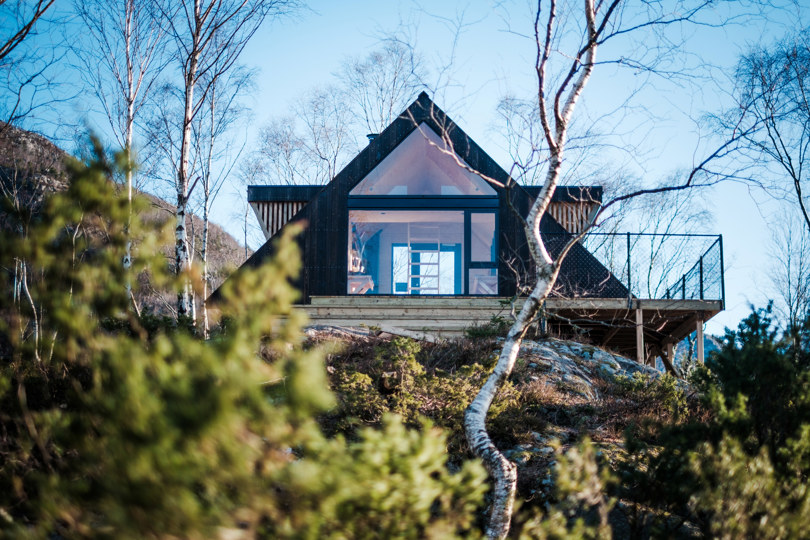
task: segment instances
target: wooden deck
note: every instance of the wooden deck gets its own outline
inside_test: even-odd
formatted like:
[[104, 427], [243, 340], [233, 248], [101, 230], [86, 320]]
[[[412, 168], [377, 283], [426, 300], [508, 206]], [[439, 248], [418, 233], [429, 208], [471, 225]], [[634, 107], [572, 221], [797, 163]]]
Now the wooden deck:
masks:
[[[644, 360], [666, 353], [669, 345], [677, 342], [696, 330], [697, 326], [722, 310], [722, 301], [675, 300], [551, 298], [546, 301], [547, 318], [539, 322], [551, 335], [568, 336], [575, 335], [580, 339]], [[417, 335], [421, 333], [451, 338], [461, 336], [466, 328], [487, 323], [495, 316], [510, 318], [509, 299], [496, 297], [425, 296], [312, 296], [311, 304], [298, 306], [309, 315], [312, 324], [352, 327], [365, 326]]]

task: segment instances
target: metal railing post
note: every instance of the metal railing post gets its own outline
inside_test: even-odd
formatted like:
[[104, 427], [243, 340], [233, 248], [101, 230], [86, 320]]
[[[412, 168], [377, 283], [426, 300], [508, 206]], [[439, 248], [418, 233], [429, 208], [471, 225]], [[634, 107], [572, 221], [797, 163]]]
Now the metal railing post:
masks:
[[725, 295], [724, 272], [723, 244], [723, 238], [721, 233], [718, 239], [719, 244], [720, 256], [720, 270], [721, 290], [722, 304], [723, 310], [725, 307]]
[[685, 293], [685, 279], [686, 275], [685, 273], [682, 277], [682, 299], [686, 300]]
[[631, 248], [630, 233], [628, 232], [626, 233], [627, 253], [627, 273], [628, 293], [629, 297], [633, 295], [631, 291], [632, 289], [631, 268], [631, 256], [630, 252]]
[[699, 276], [700, 282], [699, 287], [699, 293], [700, 295], [699, 297], [702, 301], [704, 298], [704, 288], [703, 259], [703, 255], [700, 256], [699, 263]]

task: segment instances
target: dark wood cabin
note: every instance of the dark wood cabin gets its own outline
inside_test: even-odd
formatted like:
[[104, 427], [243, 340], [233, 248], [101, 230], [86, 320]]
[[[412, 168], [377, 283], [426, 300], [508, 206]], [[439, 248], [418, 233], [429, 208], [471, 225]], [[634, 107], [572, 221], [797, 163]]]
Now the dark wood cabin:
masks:
[[[299, 284], [306, 303], [314, 296], [366, 295], [413, 295], [514, 296], [521, 281], [525, 285], [531, 269], [523, 267], [530, 258], [521, 221], [510, 206], [525, 215], [538, 191], [513, 184], [501, 188], [460, 167], [448, 152], [454, 151], [465, 164], [505, 185], [509, 182], [508, 175], [422, 92], [418, 99], [330, 182], [324, 186], [249, 186], [248, 196], [269, 241], [287, 222], [305, 220], [308, 225], [300, 240], [305, 262]], [[601, 203], [602, 188], [562, 187], [556, 191], [552, 210], [543, 219], [541, 226], [551, 256], [555, 256], [571, 234], [584, 224], [588, 213]], [[629, 290], [580, 245], [575, 247], [563, 263], [558, 296], [626, 298]], [[272, 248], [268, 242], [246, 264], [259, 265]], [[554, 216], [566, 216], [571, 231], [567, 231]], [[452, 147], [443, 143], [442, 133], [451, 139]]]
[[[414, 331], [456, 332], [465, 326], [486, 321], [503, 309], [501, 299], [518, 296], [526, 285], [531, 285], [532, 265], [519, 215], [525, 216], [540, 189], [520, 186], [422, 92], [416, 100], [325, 186], [249, 186], [247, 195], [268, 240], [244, 265], [257, 266], [273, 253], [272, 240], [288, 222], [306, 222], [306, 227], [299, 239], [304, 264], [298, 283], [306, 308], [314, 322], [348, 325], [364, 324]], [[639, 343], [637, 328], [644, 325], [643, 309], [624, 284], [579, 243], [565, 258], [545, 324], [559, 334], [577, 332], [597, 343], [626, 352], [635, 349], [640, 358], [664, 351], [665, 344], [681, 337], [671, 331], [683, 332], [722, 307], [715, 305], [673, 309], [660, 305], [649, 315], [651, 347]], [[601, 187], [559, 187], [540, 227], [549, 254], [555, 258], [572, 234], [579, 232], [603, 200]], [[496, 181], [490, 184], [472, 170]]]

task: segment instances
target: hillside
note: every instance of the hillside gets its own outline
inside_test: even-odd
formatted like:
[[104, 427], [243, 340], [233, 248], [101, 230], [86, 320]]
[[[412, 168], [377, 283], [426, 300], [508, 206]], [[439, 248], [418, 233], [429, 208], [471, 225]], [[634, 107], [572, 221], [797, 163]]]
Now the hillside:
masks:
[[[0, 227], [5, 230], [14, 230], [18, 233], [24, 233], [25, 222], [36, 217], [47, 194], [65, 190], [68, 184], [65, 161], [70, 156], [43, 136], [0, 123], [0, 192], [23, 217], [22, 221], [10, 221], [9, 209], [0, 209]], [[211, 278], [211, 290], [215, 290], [235, 268], [246, 259], [245, 247], [218, 225], [211, 223], [209, 230], [209, 270]], [[145, 192], [137, 192], [151, 203], [150, 208], [140, 216], [145, 224], [154, 224], [157, 229], [173, 218], [174, 205]], [[173, 294], [160, 294], [150, 288], [143, 275], [140, 280], [144, 286], [137, 297], [138, 303], [160, 312], [164, 306], [171, 305]], [[188, 225], [188, 230], [193, 234], [191, 242], [197, 258], [202, 244], [203, 221], [194, 215]], [[172, 263], [174, 245], [166, 245], [164, 251], [168, 264]]]
[[[516, 534], [533, 513], [556, 501], [555, 464], [562, 454], [588, 437], [596, 445], [600, 463], [615, 475], [626, 474], [633, 464], [625, 442], [625, 434], [636, 431], [643, 440], [655, 441], [655, 431], [644, 426], [679, 421], [702, 412], [695, 396], [687, 398], [686, 385], [632, 360], [594, 346], [551, 338], [524, 342], [512, 376], [491, 407], [488, 426], [493, 441], [517, 467], [520, 512], [516, 519]], [[402, 416], [406, 423], [418, 428], [422, 417], [429, 419], [448, 433], [449, 462], [458, 466], [471, 456], [464, 437], [463, 412], [494, 366], [502, 342], [500, 338], [471, 338], [435, 343], [420, 342], [390, 335], [326, 327], [308, 331], [311, 344], [328, 342], [339, 349], [326, 359], [330, 385], [338, 399], [338, 407], [320, 419], [325, 432], [351, 437], [364, 426], [381, 426], [386, 412]], [[619, 500], [610, 517], [614, 538], [630, 537], [633, 529], [638, 538], [648, 538], [652, 524], [674, 527], [670, 532], [677, 537], [691, 537], [690, 526], [657, 510], [634, 502], [630, 493], [617, 493]]]

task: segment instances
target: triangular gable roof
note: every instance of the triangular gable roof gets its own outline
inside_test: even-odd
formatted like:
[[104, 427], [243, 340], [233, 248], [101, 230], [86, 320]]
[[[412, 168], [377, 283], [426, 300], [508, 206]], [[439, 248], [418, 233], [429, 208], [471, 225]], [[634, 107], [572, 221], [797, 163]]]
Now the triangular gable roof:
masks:
[[[333, 191], [340, 192], [344, 197], [374, 169], [403, 141], [423, 122], [438, 134], [446, 134], [450, 141], [453, 149], [470, 167], [491, 177], [502, 184], [509, 182], [509, 175], [432, 101], [426, 92], [421, 92], [414, 102], [382, 132], [378, 135], [327, 184], [321, 190], [291, 221], [298, 221], [309, 218], [312, 204], [320, 198], [328, 196]], [[258, 266], [271, 252], [272, 237], [244, 263], [249, 266]], [[499, 194], [503, 188], [493, 186]], [[511, 182], [512, 187], [520, 187], [515, 182]]]
[[[349, 192], [360, 182], [421, 124], [446, 137], [456, 154], [475, 170], [506, 187], [492, 185], [499, 196], [502, 214], [515, 218], [506, 197], [511, 199], [512, 206], [527, 215], [532, 196], [524, 189], [434, 103], [423, 91], [413, 103], [363, 149], [292, 218], [291, 222], [307, 222], [308, 228], [299, 242], [303, 249], [303, 272], [317, 272], [324, 276], [324, 287], [332, 291], [339, 288], [328, 279], [346, 279], [345, 246], [333, 238], [347, 238], [347, 223], [344, 215]], [[589, 283], [598, 284], [605, 293], [596, 296], [609, 297], [622, 297], [627, 295], [627, 289], [588, 252], [579, 245], [569, 252], [570, 265], [564, 262], [561, 275], [566, 273], [566, 266], [572, 273], [567, 280], [577, 282], [569, 288], [572, 292], [579, 291]], [[274, 253], [272, 237], [242, 265], [255, 268]], [[546, 213], [541, 224], [542, 232], [562, 239], [569, 233]], [[306, 288], [307, 276], [303, 275], [298, 281], [305, 297], [323, 293]], [[552, 241], [547, 248], [553, 257], [562, 247], [561, 243]], [[331, 235], [331, 242], [324, 239]]]
[[492, 185], [471, 170], [468, 164], [458, 157], [440, 136], [432, 128], [422, 123], [401, 142], [349, 191], [350, 196], [369, 196], [373, 197], [404, 196], [430, 197], [441, 196], [482, 196], [493, 197], [498, 196]]

